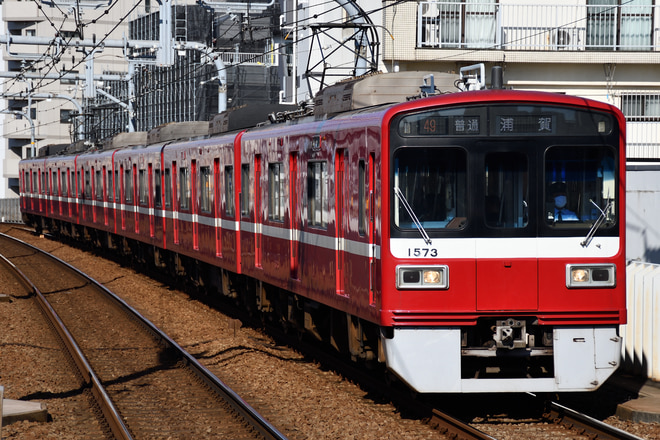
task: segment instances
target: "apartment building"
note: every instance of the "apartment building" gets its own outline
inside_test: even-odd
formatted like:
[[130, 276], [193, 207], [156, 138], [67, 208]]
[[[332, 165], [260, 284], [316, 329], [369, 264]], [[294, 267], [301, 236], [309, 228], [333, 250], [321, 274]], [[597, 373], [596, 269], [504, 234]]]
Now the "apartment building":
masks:
[[459, 71], [460, 67], [485, 62], [487, 75], [493, 65], [503, 66], [504, 86], [519, 89], [538, 90], [577, 95], [611, 103], [622, 109], [628, 121], [627, 134], [629, 161], [660, 161], [660, 8], [657, 0], [433, 0], [400, 3], [388, 0], [384, 4], [384, 24], [393, 38], [382, 38], [383, 61], [389, 70], [414, 70]]
[[[1, 185], [5, 197], [18, 197], [18, 162], [42, 146], [68, 143], [80, 137], [78, 118], [82, 117], [85, 99], [85, 69], [91, 69], [95, 74], [127, 72], [122, 49], [105, 47], [103, 41], [120, 40], [125, 36], [129, 16], [140, 12], [132, 0], [117, 2], [96, 0], [70, 1], [66, 0], [34, 1], [4, 0], [2, 4], [3, 40], [1, 71], [4, 118], [2, 132], [4, 142]], [[69, 43], [76, 39], [87, 40], [95, 44], [85, 47]], [[99, 82], [88, 86], [102, 87]], [[86, 58], [93, 59], [93, 63], [85, 62]]]

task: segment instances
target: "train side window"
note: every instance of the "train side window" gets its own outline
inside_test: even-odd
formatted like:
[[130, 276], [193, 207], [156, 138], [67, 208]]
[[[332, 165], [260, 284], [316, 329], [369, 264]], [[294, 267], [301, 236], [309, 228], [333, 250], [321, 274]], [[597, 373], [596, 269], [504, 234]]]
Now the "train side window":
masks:
[[171, 209], [172, 203], [172, 189], [171, 172], [170, 168], [165, 168], [164, 173], [164, 178], [165, 200], [165, 206]]
[[114, 200], [117, 202], [121, 202], [121, 191], [120, 178], [120, 174], [119, 170], [115, 170], [114, 180], [114, 184], [115, 188], [114, 187], [115, 195]]
[[113, 201], [113, 194], [114, 196], [113, 187], [112, 171], [110, 170], [106, 170], [106, 196], [108, 201]]
[[133, 180], [131, 174], [131, 169], [130, 167], [124, 170], [124, 189], [125, 201], [132, 204], [133, 198]]
[[201, 166], [200, 169], [200, 183], [201, 187], [200, 194], [200, 208], [203, 213], [211, 213], [213, 202], [213, 184], [211, 170], [210, 166]]
[[161, 173], [160, 169], [154, 169], [154, 205], [157, 209], [162, 207], [162, 202], [161, 177]]
[[528, 223], [528, 207], [527, 203], [529, 186], [528, 177], [529, 176], [527, 158], [525, 154], [514, 152], [494, 153], [487, 154], [485, 162], [485, 221], [488, 226], [499, 228], [524, 228]]
[[138, 185], [139, 203], [142, 205], [148, 205], [148, 193], [147, 174], [145, 169], [140, 169], [138, 173]]
[[366, 161], [360, 158], [358, 165], [358, 231], [361, 236], [365, 235], [367, 228], [367, 202], [366, 197], [368, 189], [368, 183], [366, 179], [367, 174], [366, 171]]
[[46, 194], [47, 181], [46, 177], [46, 173], [40, 171], [41, 177], [41, 192], [42, 194]]
[[309, 162], [307, 172], [307, 201], [308, 223], [310, 226], [327, 227], [327, 162]]
[[58, 174], [56, 171], [52, 171], [52, 186], [51, 184], [52, 191], [52, 195], [59, 195], [58, 178]]
[[226, 166], [224, 171], [225, 203], [225, 211], [226, 215], [231, 216], [235, 215], [234, 192], [234, 185], [233, 166]]
[[179, 191], [180, 209], [185, 210], [191, 209], [190, 208], [191, 191], [190, 184], [190, 170], [186, 167], [180, 167], [179, 170]]
[[103, 198], [103, 184], [102, 180], [103, 178], [102, 171], [100, 170], [96, 170], [95, 173], [95, 196], [97, 200], [102, 200]]
[[68, 194], [68, 187], [67, 176], [66, 171], [61, 171], [61, 187], [62, 195], [67, 196]]
[[38, 194], [38, 178], [37, 171], [33, 171], [32, 173], [31, 192], [36, 194], [37, 192]]
[[284, 196], [284, 192], [282, 188], [283, 178], [283, 168], [282, 163], [271, 163], [268, 168], [268, 183], [269, 205], [268, 216], [270, 220], [280, 221], [284, 221], [284, 209], [285, 203]]
[[83, 191], [83, 182], [82, 177], [81, 170], [76, 171], [77, 197], [82, 197]]
[[241, 190], [240, 205], [241, 216], [249, 216], [250, 186], [250, 168], [249, 164], [242, 164], [241, 169]]
[[90, 169], [86, 169], [84, 172], [84, 193], [86, 198], [91, 198], [91, 176]]

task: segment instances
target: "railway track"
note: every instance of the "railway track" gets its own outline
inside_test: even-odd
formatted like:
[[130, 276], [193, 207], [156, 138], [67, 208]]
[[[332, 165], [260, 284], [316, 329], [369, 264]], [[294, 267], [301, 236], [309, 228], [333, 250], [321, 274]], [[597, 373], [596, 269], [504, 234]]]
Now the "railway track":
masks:
[[170, 338], [161, 332], [127, 304], [95, 281], [64, 262], [12, 237], [0, 233], [0, 251], [7, 266], [11, 268], [30, 286], [46, 315], [69, 351], [103, 415], [103, 423], [107, 425], [115, 438], [199, 438], [208, 437], [285, 439], [281, 433]]
[[[486, 405], [493, 416], [474, 421], [479, 418], [476, 411], [456, 411], [460, 401], [467, 396], [442, 396], [439, 402], [426, 399], [412, 398], [408, 389], [391, 384], [386, 384], [378, 380], [381, 376], [360, 368], [355, 368], [355, 364], [340, 362], [332, 355], [318, 348], [317, 344], [307, 344], [299, 340], [297, 334], [280, 334], [276, 336], [270, 331], [268, 332], [278, 340], [277, 346], [284, 345], [296, 347], [307, 356], [320, 361], [324, 368], [336, 371], [352, 382], [359, 383], [361, 388], [369, 390], [371, 396], [385, 396], [375, 398], [375, 402], [390, 401], [395, 402], [396, 409], [412, 419], [424, 420], [442, 434], [439, 438], [463, 439], [558, 438], [585, 439], [604, 439], [619, 438], [628, 440], [639, 438], [615, 429], [609, 434], [602, 432], [595, 432], [569, 420], [568, 416], [555, 413], [547, 409], [544, 419], [540, 409], [533, 417], [507, 414], [503, 408], [501, 416], [499, 403]], [[531, 407], [531, 402], [523, 399], [524, 395], [515, 396], [519, 407]], [[247, 319], [235, 310], [229, 316], [239, 317], [244, 323]], [[140, 309], [149, 315], [148, 308], [143, 304]], [[459, 417], [453, 417], [445, 413], [445, 408]], [[483, 398], [483, 397], [471, 400], [473, 406]], [[209, 352], [203, 349], [202, 353], [206, 358]], [[538, 402], [533, 405], [543, 408], [543, 404]], [[301, 408], [297, 410], [304, 414], [307, 409]], [[294, 429], [292, 438], [298, 438]], [[496, 400], [502, 397], [488, 396]], [[300, 433], [304, 436], [305, 431], [301, 429]], [[610, 430], [607, 424], [604, 431]], [[221, 372], [215, 371], [220, 377]], [[225, 303], [222, 308], [228, 308]], [[184, 345], [192, 343], [187, 341]]]

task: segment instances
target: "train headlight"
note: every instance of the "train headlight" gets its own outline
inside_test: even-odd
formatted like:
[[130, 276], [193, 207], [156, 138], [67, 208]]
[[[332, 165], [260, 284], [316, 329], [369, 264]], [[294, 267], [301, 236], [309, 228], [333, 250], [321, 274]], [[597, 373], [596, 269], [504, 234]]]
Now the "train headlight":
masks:
[[397, 274], [396, 279], [396, 287], [399, 289], [448, 289], [448, 275], [449, 271], [447, 265], [437, 266], [397, 266], [396, 269]]
[[591, 265], [566, 265], [566, 286], [570, 288], [607, 287], [612, 287], [616, 285], [616, 266], [611, 264], [595, 264]]

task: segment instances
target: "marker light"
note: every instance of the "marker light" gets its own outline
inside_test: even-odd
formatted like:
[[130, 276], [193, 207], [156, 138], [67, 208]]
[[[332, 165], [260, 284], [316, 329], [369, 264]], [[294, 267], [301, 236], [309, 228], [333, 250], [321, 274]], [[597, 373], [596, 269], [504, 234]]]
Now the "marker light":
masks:
[[397, 266], [396, 271], [396, 285], [398, 289], [448, 289], [448, 266], [444, 265], [442, 266]]
[[566, 265], [566, 286], [570, 288], [608, 287], [612, 287], [616, 285], [616, 269], [615, 265], [609, 264], [596, 264], [592, 265]]

